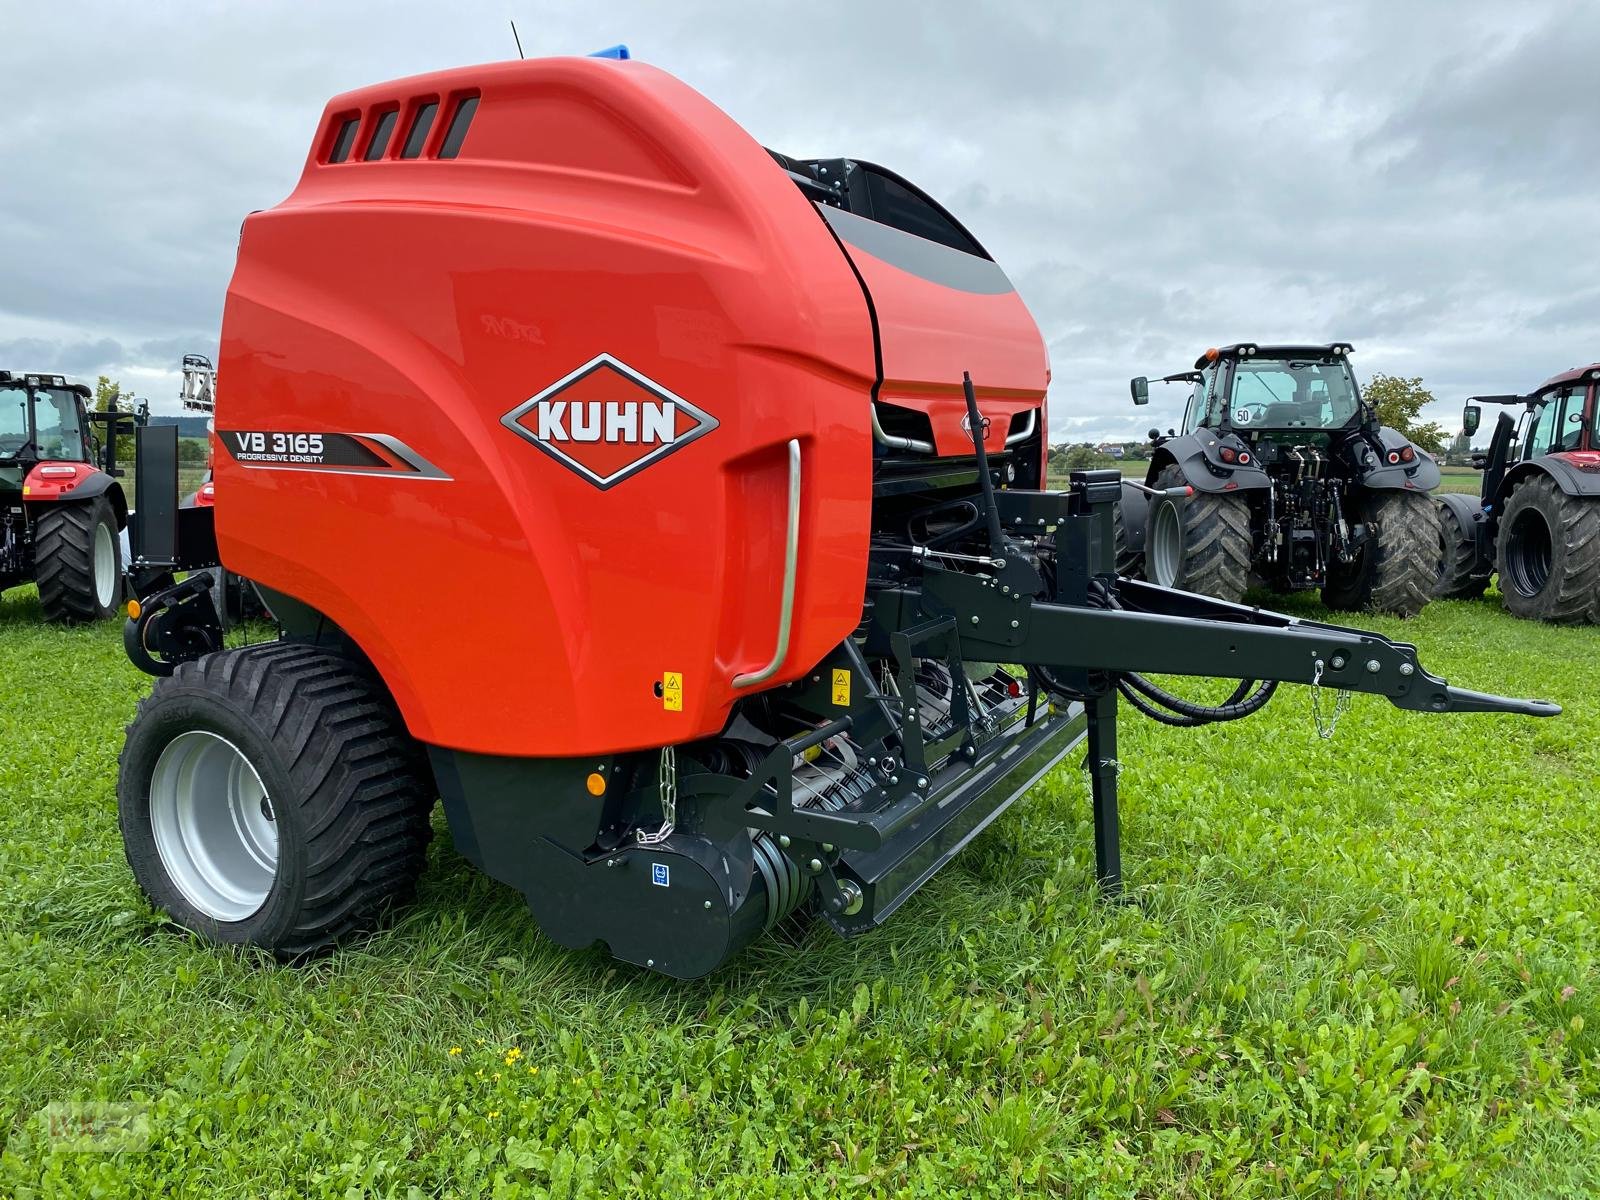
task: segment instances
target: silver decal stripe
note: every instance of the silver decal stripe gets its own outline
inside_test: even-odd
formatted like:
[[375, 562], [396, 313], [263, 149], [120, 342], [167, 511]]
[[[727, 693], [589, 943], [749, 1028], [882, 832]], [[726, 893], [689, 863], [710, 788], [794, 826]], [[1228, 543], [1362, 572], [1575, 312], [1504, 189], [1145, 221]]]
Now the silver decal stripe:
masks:
[[[272, 430], [218, 430], [217, 437], [236, 464], [250, 470], [296, 471], [305, 473], [441, 481], [452, 481], [450, 476], [397, 437], [385, 433], [303, 432]], [[392, 467], [372, 446], [380, 446], [404, 465]]]
[[828, 205], [817, 205], [825, 219], [844, 242], [910, 274], [939, 285], [974, 294], [999, 295], [1014, 292], [1014, 287], [1004, 272], [994, 261], [963, 252]]

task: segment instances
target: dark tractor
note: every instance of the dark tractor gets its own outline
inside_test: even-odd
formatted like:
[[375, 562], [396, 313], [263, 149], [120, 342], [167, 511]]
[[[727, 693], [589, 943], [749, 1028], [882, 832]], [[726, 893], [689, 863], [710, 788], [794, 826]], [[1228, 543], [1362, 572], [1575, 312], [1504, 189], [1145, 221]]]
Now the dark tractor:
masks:
[[[1119, 569], [1159, 584], [1237, 602], [1253, 582], [1283, 593], [1319, 587], [1329, 607], [1413, 616], [1428, 603], [1439, 573], [1438, 518], [1429, 493], [1441, 480], [1435, 461], [1396, 430], [1379, 425], [1375, 410], [1362, 399], [1348, 360], [1349, 344], [1259, 346], [1248, 343], [1207, 350], [1190, 370], [1154, 381], [1189, 384], [1192, 390], [1180, 431], [1151, 431], [1153, 450], [1145, 484], [1124, 481]], [[1148, 404], [1150, 379], [1141, 376], [1130, 381], [1134, 404]]]
[[1525, 406], [1520, 420], [1501, 412], [1486, 454], [1474, 456], [1474, 465], [1484, 472], [1479, 496], [1439, 494], [1443, 564], [1436, 594], [1448, 598], [1480, 597], [1496, 570], [1505, 607], [1516, 616], [1556, 623], [1600, 623], [1600, 413], [1597, 409], [1600, 363], [1559, 373], [1528, 396], [1504, 395], [1472, 397], [1464, 408], [1463, 429], [1469, 438], [1479, 429], [1483, 403]]
[[133, 421], [131, 414], [89, 412], [89, 387], [61, 376], [0, 371], [0, 590], [35, 581], [45, 618], [62, 623], [90, 622], [116, 615], [123, 593], [123, 563], [119, 533], [128, 521], [128, 507], [115, 464], [115, 432], [119, 420]]

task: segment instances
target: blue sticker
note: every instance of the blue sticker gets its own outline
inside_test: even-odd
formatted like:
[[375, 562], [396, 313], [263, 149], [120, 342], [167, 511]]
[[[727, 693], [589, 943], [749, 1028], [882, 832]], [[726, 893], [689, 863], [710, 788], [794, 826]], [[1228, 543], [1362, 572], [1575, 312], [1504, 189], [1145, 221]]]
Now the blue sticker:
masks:
[[662, 863], [652, 863], [652, 884], [659, 886], [666, 887], [670, 886], [669, 865]]

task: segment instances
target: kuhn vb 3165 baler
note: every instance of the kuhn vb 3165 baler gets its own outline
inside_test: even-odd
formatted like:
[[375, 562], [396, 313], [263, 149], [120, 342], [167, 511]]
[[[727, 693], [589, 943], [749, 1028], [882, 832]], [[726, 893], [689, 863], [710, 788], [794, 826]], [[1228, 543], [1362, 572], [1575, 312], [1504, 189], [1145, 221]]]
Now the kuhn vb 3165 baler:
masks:
[[[793, 159], [764, 149], [714, 105], [663, 72], [632, 61], [559, 59], [495, 65], [391, 82], [331, 101], [294, 194], [246, 220], [222, 329], [213, 511], [140, 503], [131, 655], [160, 679], [129, 731], [118, 794], [129, 858], [145, 891], [178, 921], [211, 937], [297, 955], [370, 923], [420, 872], [432, 799], [441, 794], [458, 849], [524, 894], [548, 935], [681, 977], [705, 974], [794, 910], [812, 905], [845, 934], [874, 928], [1087, 735], [1101, 884], [1118, 886], [1115, 720], [1118, 697], [1176, 726], [1243, 717], [1267, 701], [1277, 680], [1379, 694], [1407, 710], [1552, 713], [1555, 706], [1458, 691], [1423, 670], [1410, 645], [1114, 577], [1115, 473], [1077, 472], [1066, 491], [1041, 492], [1048, 368], [1040, 334], [1002, 269], [950, 213], [893, 172], [853, 159]], [[210, 512], [222, 563], [257, 583], [283, 633], [277, 642], [223, 651], [203, 573], [174, 583], [187, 562], [208, 562]], [[1227, 705], [1193, 706], [1142, 680], [1139, 670], [1245, 678]], [[141, 480], [153, 480], [171, 451], [157, 430], [141, 446]]]

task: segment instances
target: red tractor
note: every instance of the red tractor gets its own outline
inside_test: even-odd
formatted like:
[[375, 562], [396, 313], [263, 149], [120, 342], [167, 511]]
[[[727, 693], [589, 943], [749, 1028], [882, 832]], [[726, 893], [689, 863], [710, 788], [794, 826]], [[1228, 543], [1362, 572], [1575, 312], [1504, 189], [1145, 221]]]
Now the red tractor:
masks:
[[1481, 596], [1496, 570], [1505, 607], [1519, 617], [1558, 623], [1600, 623], [1600, 394], [1600, 363], [1561, 372], [1528, 395], [1473, 396], [1464, 408], [1463, 429], [1469, 437], [1479, 429], [1483, 403], [1525, 408], [1519, 423], [1504, 411], [1499, 417], [1486, 454], [1475, 457], [1474, 465], [1484, 472], [1479, 497], [1439, 494], [1444, 562], [1436, 594], [1454, 599]]
[[[877, 927], [1036, 781], [1086, 739], [1101, 885], [1119, 887], [1115, 730], [1119, 698], [1176, 726], [1239, 719], [1267, 704], [1279, 680], [1375, 693], [1408, 710], [1552, 714], [1556, 706], [1456, 690], [1423, 669], [1410, 645], [1116, 577], [1112, 552], [1117, 473], [1075, 472], [1066, 491], [1043, 492], [1048, 369], [1043, 338], [1001, 266], [949, 211], [903, 177], [867, 161], [770, 153], [708, 100], [660, 70], [615, 56], [502, 63], [394, 81], [337, 97], [326, 107], [294, 194], [246, 219], [221, 329], [215, 507], [177, 507], [173, 432], [151, 429], [140, 445], [141, 499], [134, 540], [139, 597], [124, 634], [133, 661], [160, 678], [128, 730], [117, 795], [129, 863], [153, 903], [207, 938], [300, 956], [369, 926], [417, 882], [438, 796], [461, 854], [523, 893], [547, 935], [679, 977], [705, 974], [797, 909], [814, 909], [846, 936]], [[216, 560], [257, 583], [281, 632], [278, 641], [223, 650], [207, 572], [176, 574]], [[1226, 704], [1200, 705], [1167, 692], [1139, 672], [1245, 676]]]
[[0, 371], [0, 590], [35, 581], [45, 618], [60, 623], [90, 622], [117, 614], [124, 590], [120, 533], [128, 524], [128, 507], [115, 464], [115, 437], [119, 422], [135, 420], [131, 413], [94, 413], [88, 410], [89, 387], [60, 375]]

